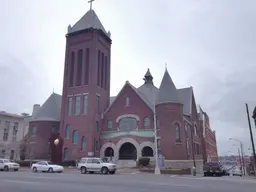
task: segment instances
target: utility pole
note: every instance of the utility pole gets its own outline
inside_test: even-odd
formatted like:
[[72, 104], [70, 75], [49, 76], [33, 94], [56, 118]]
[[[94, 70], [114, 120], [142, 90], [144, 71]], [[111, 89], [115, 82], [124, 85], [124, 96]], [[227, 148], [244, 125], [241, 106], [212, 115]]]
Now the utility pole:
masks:
[[248, 105], [247, 103], [245, 104], [246, 106], [247, 115], [248, 119], [248, 123], [250, 132], [250, 136], [251, 140], [253, 153], [254, 165], [254, 174], [256, 177], [256, 158], [255, 147], [253, 137], [251, 125], [249, 112]]

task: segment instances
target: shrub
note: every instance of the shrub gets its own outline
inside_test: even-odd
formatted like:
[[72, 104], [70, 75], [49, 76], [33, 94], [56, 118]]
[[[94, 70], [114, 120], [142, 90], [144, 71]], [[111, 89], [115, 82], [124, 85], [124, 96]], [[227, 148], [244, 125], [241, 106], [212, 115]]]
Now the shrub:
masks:
[[76, 165], [76, 161], [74, 160], [66, 160], [62, 162], [61, 165], [66, 167], [71, 166], [75, 167]]
[[150, 158], [146, 157], [141, 157], [143, 158], [139, 158], [138, 165], [141, 166], [148, 166], [150, 161]]
[[17, 162], [20, 166], [21, 167], [31, 167], [29, 166], [35, 163], [39, 161], [32, 161], [34, 160], [29, 161], [31, 160], [27, 160], [25, 161], [16, 161], [16, 164]]

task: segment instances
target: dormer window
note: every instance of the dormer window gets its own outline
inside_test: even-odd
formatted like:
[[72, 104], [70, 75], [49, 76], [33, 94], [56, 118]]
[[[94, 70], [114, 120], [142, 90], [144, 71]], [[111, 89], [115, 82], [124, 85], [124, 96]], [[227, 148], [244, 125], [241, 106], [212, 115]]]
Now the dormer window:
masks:
[[126, 97], [126, 106], [129, 106], [130, 104], [130, 98], [128, 97]]

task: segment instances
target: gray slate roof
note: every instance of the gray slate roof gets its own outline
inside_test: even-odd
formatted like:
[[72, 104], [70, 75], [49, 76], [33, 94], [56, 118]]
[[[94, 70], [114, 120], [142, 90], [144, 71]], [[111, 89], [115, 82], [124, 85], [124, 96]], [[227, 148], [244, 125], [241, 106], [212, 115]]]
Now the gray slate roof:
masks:
[[106, 31], [99, 19], [94, 10], [89, 10], [74, 26], [69, 29], [68, 34], [75, 32], [76, 32], [90, 28], [98, 29], [103, 31], [108, 37], [110, 34], [106, 32]]
[[[176, 92], [175, 96], [174, 98], [178, 100], [179, 103], [183, 104], [183, 113], [190, 116], [191, 112], [192, 98], [193, 92], [193, 88], [191, 87], [184, 88], [180, 89], [176, 89], [175, 85], [171, 79], [169, 74], [167, 70], [166, 70], [161, 84], [162, 86], [162, 93], [166, 93], [172, 96], [173, 94], [167, 89], [171, 89], [170, 88]], [[126, 84], [128, 83], [130, 87], [134, 90], [147, 105], [153, 110], [154, 103], [159, 103], [159, 96], [161, 87], [160, 85], [160, 89], [159, 89], [152, 84], [150, 83], [145, 83], [136, 89], [134, 86], [127, 81]], [[110, 104], [109, 108], [111, 107], [114, 101], [118, 96], [118, 95], [114, 97], [110, 97]], [[170, 99], [165, 96], [161, 98], [165, 98], [168, 103]], [[166, 89], [168, 90], [166, 92], [165, 88]], [[176, 96], [177, 93], [177, 98]]]
[[36, 112], [34, 116], [33, 116], [31, 121], [60, 121], [61, 103], [61, 99], [62, 99], [61, 95], [54, 93], [52, 93], [48, 99], [45, 102]]
[[157, 104], [166, 103], [183, 103], [180, 100], [177, 89], [176, 88], [166, 68], [160, 87], [159, 90], [159, 92], [157, 100]]

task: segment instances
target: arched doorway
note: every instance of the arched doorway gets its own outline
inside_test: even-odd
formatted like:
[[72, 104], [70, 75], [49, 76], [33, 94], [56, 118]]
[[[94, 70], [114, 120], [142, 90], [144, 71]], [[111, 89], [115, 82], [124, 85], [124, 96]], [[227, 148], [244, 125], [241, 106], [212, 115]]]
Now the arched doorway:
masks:
[[107, 147], [104, 153], [104, 156], [107, 157], [113, 157], [114, 156], [114, 152], [113, 148], [109, 147]]
[[119, 153], [119, 160], [136, 160], [137, 158], [137, 151], [135, 146], [131, 143], [127, 142], [128, 143], [124, 143], [120, 148]]
[[153, 149], [151, 147], [147, 146], [143, 148], [142, 151], [142, 156], [145, 157], [153, 157]]

